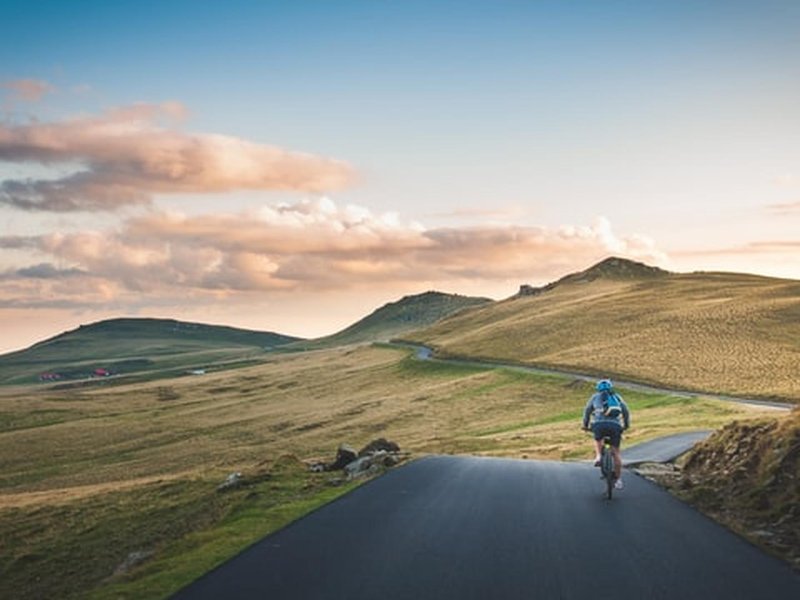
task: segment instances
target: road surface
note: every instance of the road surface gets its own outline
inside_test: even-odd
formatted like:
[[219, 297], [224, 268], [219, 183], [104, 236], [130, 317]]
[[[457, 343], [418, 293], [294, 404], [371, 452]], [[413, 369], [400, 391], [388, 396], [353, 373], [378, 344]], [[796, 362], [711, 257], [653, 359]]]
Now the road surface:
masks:
[[626, 449], [623, 441], [622, 450], [622, 455], [624, 466], [633, 466], [646, 462], [653, 462], [664, 463], [672, 461], [691, 449], [694, 445], [710, 436], [713, 432], [709, 430], [699, 430], [689, 432], [674, 434], [639, 444]]
[[554, 599], [567, 600], [613, 599], [750, 600], [800, 599], [800, 576], [783, 563], [767, 555], [642, 478], [626, 473], [626, 489], [606, 502], [597, 469], [585, 464], [463, 457], [438, 456], [421, 459], [390, 472], [270, 536], [175, 595], [180, 600], [258, 598], [279, 599], [416, 600]]

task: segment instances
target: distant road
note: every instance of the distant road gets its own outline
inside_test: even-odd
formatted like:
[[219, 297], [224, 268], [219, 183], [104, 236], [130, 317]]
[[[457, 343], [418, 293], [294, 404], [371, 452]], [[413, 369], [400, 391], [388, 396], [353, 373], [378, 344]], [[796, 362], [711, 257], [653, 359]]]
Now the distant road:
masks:
[[784, 563], [766, 554], [642, 478], [627, 473], [625, 489], [606, 502], [597, 470], [586, 463], [564, 463], [466, 457], [434, 456], [398, 468], [270, 536], [175, 595], [178, 600], [266, 598], [273, 600], [443, 600], [530, 599], [699, 600], [795, 600], [800, 597], [800, 576]]
[[668, 463], [672, 461], [691, 449], [694, 445], [710, 436], [712, 432], [711, 430], [698, 430], [689, 432], [674, 434], [638, 444], [622, 450], [623, 462], [627, 468], [646, 462]]
[[[442, 358], [434, 357], [431, 349], [422, 345], [400, 342], [391, 344], [398, 347], [414, 349], [416, 359], [488, 368], [499, 367], [519, 371], [552, 375], [557, 375], [594, 383], [598, 377], [579, 373], [555, 369], [527, 366], [499, 361], [456, 358]], [[619, 388], [647, 392], [666, 393], [686, 397], [703, 397], [764, 407], [780, 410], [790, 410], [794, 408], [795, 404], [743, 398], [704, 392], [693, 392], [637, 383], [614, 379], [614, 385]]]

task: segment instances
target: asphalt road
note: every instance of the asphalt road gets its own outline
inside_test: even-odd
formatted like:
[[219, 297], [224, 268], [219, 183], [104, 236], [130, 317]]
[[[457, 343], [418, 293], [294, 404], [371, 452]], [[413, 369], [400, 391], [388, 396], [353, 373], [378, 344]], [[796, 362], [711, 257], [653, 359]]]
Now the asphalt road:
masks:
[[800, 598], [800, 575], [642, 478], [626, 473], [626, 489], [606, 502], [597, 469], [587, 464], [439, 456], [422, 459], [390, 472], [261, 541], [174, 596], [180, 600], [257, 598], [280, 599], [414, 600], [523, 599], [594, 600], [598, 599], [775, 600]]
[[624, 465], [632, 466], [646, 462], [655, 462], [664, 463], [672, 461], [689, 450], [696, 444], [710, 436], [713, 432], [709, 430], [699, 430], [689, 432], [674, 434], [638, 444], [626, 449], [624, 439], [622, 446], [622, 456]]

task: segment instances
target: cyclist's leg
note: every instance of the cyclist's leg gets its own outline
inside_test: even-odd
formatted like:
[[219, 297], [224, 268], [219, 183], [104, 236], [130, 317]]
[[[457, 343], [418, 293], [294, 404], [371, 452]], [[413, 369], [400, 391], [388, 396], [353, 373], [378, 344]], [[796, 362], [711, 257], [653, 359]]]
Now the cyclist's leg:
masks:
[[592, 430], [594, 439], [595, 449], [595, 462], [598, 462], [602, 453], [603, 442], [602, 439], [603, 437], [602, 432], [598, 428], [599, 423], [594, 423], [592, 426]]
[[622, 462], [620, 448], [612, 446], [612, 453], [614, 460], [614, 470], [616, 479], [621, 479]]

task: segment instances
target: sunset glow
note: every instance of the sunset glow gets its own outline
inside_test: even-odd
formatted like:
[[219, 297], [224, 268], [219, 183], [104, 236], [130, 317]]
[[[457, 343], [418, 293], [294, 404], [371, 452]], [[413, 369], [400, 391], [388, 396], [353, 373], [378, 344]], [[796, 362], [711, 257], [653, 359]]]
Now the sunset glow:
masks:
[[676, 271], [726, 270], [800, 279], [800, 4], [793, 2], [412, 2], [230, 2], [202, 9], [190, 2], [170, 2], [154, 18], [141, 3], [10, 3], [0, 31], [0, 352], [15, 350], [83, 323], [119, 316], [154, 316], [231, 325], [309, 337], [332, 334], [386, 302], [428, 290], [504, 298], [524, 284], [543, 284], [614, 254]]

